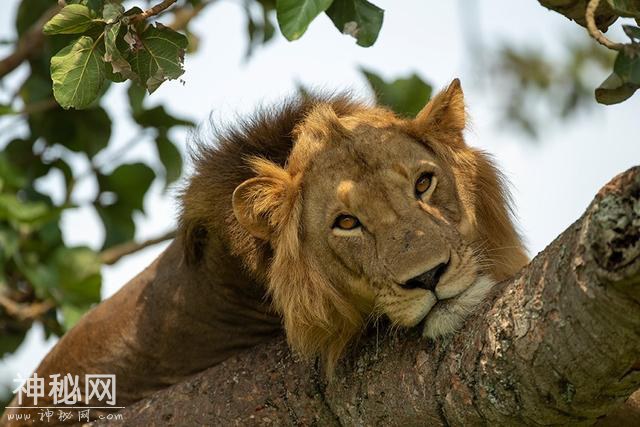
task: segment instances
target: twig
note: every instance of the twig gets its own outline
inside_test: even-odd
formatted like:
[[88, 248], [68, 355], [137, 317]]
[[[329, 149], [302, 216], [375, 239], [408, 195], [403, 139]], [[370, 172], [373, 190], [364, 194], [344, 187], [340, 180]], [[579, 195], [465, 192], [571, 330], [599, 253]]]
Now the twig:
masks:
[[207, 6], [213, 3], [215, 0], [205, 0], [195, 6], [188, 8], [184, 7], [180, 7], [173, 10], [174, 14], [174, 21], [168, 26], [172, 29], [178, 31], [185, 29], [191, 20], [196, 16]]
[[602, 45], [612, 50], [621, 51], [625, 49], [625, 45], [623, 44], [614, 42], [607, 38], [598, 28], [595, 22], [595, 13], [599, 5], [600, 0], [589, 0], [589, 2], [586, 9], [585, 16], [587, 27], [590, 36], [600, 43]]
[[162, 2], [143, 12], [139, 14], [132, 17], [131, 22], [139, 22], [161, 13], [175, 3], [178, 0], [163, 0]]
[[42, 30], [45, 24], [61, 9], [61, 5], [55, 5], [48, 9], [31, 27], [19, 40], [15, 50], [5, 58], [0, 61], [0, 79], [16, 68], [32, 54], [36, 52], [41, 47], [45, 37]]
[[0, 305], [8, 315], [22, 321], [32, 321], [39, 318], [50, 310], [55, 307], [55, 304], [49, 300], [27, 304], [21, 304], [2, 294], [0, 294]]
[[117, 245], [102, 252], [100, 256], [103, 263], [107, 265], [111, 265], [115, 263], [123, 257], [148, 247], [174, 238], [176, 234], [175, 229], [158, 237], [141, 242], [129, 242]]

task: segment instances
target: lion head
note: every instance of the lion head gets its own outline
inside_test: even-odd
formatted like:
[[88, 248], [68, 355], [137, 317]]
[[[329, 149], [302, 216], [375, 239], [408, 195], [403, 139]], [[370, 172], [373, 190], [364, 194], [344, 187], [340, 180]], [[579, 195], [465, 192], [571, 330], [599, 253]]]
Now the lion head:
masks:
[[[247, 266], [263, 277], [274, 307], [281, 316], [290, 346], [304, 356], [321, 355], [329, 373], [349, 343], [362, 331], [368, 320], [384, 314], [397, 326], [412, 327], [424, 320], [424, 334], [432, 338], [458, 329], [467, 313], [483, 299], [493, 283], [509, 277], [527, 262], [520, 238], [513, 225], [503, 179], [485, 153], [468, 147], [463, 140], [465, 113], [463, 93], [457, 80], [428, 103], [415, 119], [400, 118], [388, 110], [354, 102], [317, 99], [308, 102], [299, 117], [289, 121], [291, 145], [285, 153], [257, 152], [242, 159], [250, 173], [233, 191], [231, 219], [235, 252], [245, 257]], [[276, 138], [287, 127], [260, 133]]]

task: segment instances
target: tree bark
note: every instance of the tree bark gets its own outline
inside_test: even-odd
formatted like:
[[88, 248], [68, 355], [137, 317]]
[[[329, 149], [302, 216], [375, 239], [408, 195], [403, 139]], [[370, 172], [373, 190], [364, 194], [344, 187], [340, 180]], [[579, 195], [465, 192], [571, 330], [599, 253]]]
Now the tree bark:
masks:
[[533, 260], [516, 278], [497, 285], [491, 296], [466, 323], [463, 329], [452, 337], [435, 342], [420, 338], [418, 330], [387, 334], [375, 330], [364, 336], [330, 382], [325, 380], [316, 363], [301, 361], [289, 351], [283, 337], [244, 353], [121, 411], [126, 425], [420, 425], [439, 426], [480, 425], [592, 425], [613, 411], [617, 427], [640, 417], [636, 398], [629, 406], [619, 408], [640, 384], [640, 166], [619, 175], [602, 188], [584, 215]]

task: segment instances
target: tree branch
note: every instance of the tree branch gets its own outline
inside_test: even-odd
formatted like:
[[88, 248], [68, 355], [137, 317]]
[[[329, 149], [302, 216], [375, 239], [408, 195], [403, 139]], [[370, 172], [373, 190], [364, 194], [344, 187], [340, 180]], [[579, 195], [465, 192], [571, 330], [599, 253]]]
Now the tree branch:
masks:
[[352, 357], [338, 369], [334, 381], [324, 382], [316, 364], [301, 361], [291, 354], [282, 338], [237, 355], [187, 381], [164, 390], [122, 411], [127, 425], [183, 425], [198, 424], [247, 425], [541, 425], [590, 424], [621, 405], [640, 383], [640, 166], [614, 178], [598, 194], [584, 215], [532, 261], [517, 277], [496, 286], [492, 297], [473, 315], [457, 335], [434, 343], [420, 338], [417, 331], [403, 332], [387, 338], [373, 335], [362, 339]]
[[123, 257], [148, 247], [174, 238], [175, 236], [175, 230], [172, 230], [158, 237], [149, 239], [142, 242], [128, 242], [108, 248], [100, 254], [101, 260], [103, 264], [111, 265], [114, 264]]
[[55, 308], [55, 305], [52, 301], [48, 300], [30, 303], [19, 303], [8, 297], [0, 293], [0, 307], [11, 317], [20, 321], [33, 321], [40, 318], [51, 309]]
[[45, 37], [42, 31], [45, 24], [63, 8], [59, 5], [54, 5], [45, 12], [19, 40], [15, 50], [6, 57], [0, 60], [0, 79], [11, 72], [30, 56], [38, 52], [42, 46]]
[[193, 18], [194, 18], [206, 7], [212, 4], [215, 0], [205, 0], [192, 7], [178, 7], [173, 9], [174, 15], [174, 19], [169, 27], [176, 31], [180, 31], [185, 29]]
[[168, 8], [174, 4], [178, 0], [163, 0], [162, 2], [143, 12], [132, 17], [131, 22], [139, 22], [147, 19], [153, 16], [155, 16], [161, 13]]

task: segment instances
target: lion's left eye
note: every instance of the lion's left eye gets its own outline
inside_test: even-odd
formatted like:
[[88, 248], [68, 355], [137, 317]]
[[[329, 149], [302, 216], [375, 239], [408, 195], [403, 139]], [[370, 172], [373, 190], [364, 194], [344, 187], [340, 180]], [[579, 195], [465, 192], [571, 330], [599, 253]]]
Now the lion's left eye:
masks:
[[355, 217], [350, 215], [341, 215], [336, 218], [332, 227], [344, 230], [352, 230], [357, 228], [361, 225], [359, 220]]
[[417, 180], [414, 187], [415, 191], [416, 197], [420, 197], [430, 188], [432, 184], [433, 174], [429, 173], [423, 173]]

